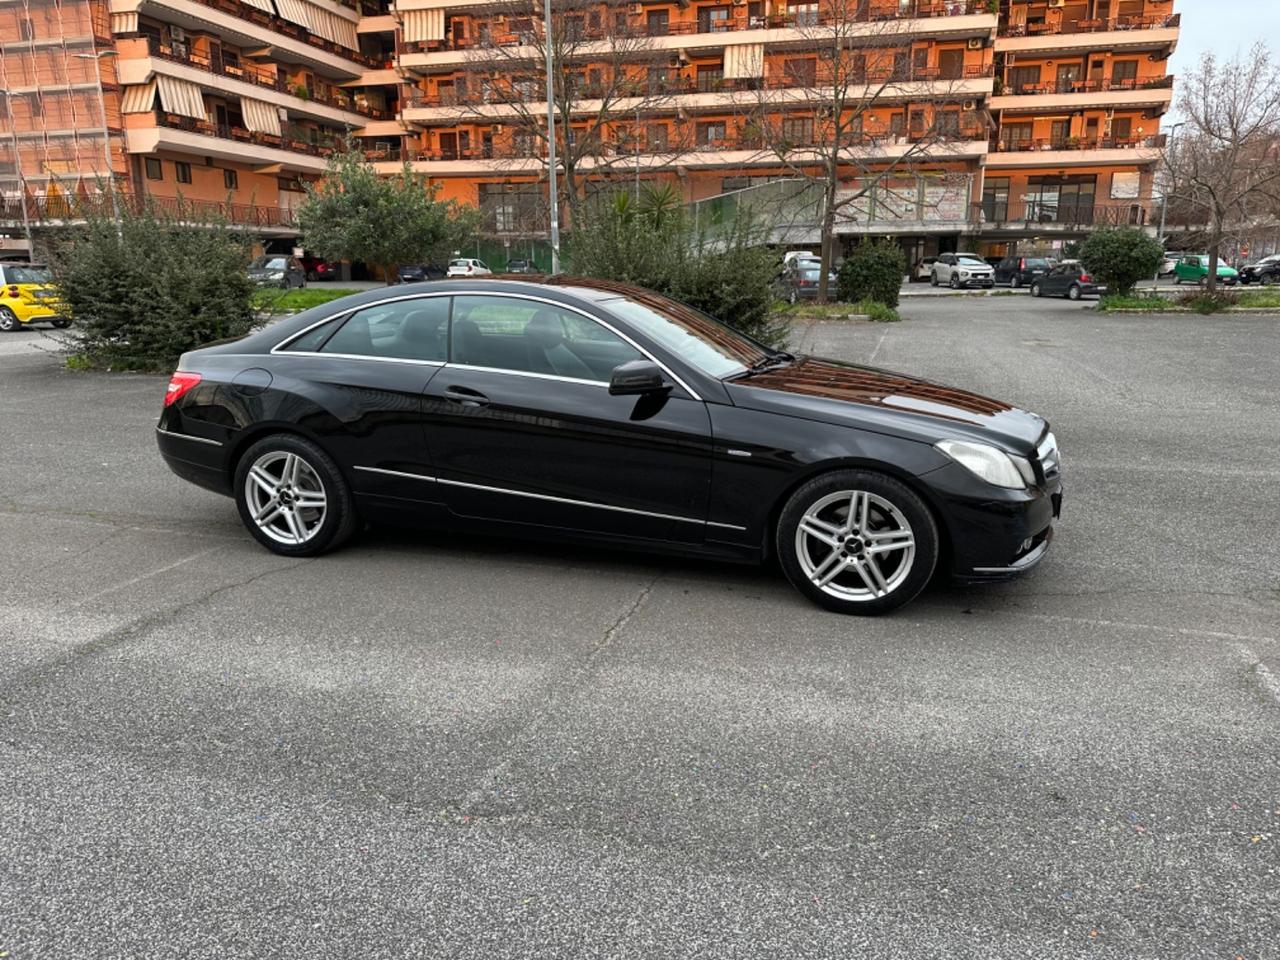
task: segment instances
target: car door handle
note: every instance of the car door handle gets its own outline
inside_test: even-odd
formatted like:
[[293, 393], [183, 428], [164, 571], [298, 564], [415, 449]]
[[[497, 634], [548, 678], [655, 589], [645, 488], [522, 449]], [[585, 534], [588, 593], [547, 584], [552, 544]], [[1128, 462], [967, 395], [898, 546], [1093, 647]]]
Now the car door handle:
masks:
[[451, 402], [470, 407], [480, 407], [489, 404], [489, 399], [483, 394], [470, 388], [459, 386], [451, 386], [445, 389], [445, 398]]

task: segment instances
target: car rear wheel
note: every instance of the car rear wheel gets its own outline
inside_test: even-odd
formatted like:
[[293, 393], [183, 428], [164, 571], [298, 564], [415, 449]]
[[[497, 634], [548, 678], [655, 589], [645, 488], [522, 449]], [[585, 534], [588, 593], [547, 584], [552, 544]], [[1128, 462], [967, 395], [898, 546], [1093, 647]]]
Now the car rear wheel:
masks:
[[1042, 286], [1037, 282], [1033, 282], [1030, 288], [1030, 294], [1034, 297], [1039, 299], [1042, 295]]
[[20, 328], [21, 324], [17, 316], [10, 308], [6, 307], [0, 306], [0, 332], [14, 332]]
[[847, 614], [876, 615], [892, 611], [914, 598], [931, 578], [938, 556], [938, 532], [932, 516], [923, 501], [905, 485], [886, 475], [866, 470], [840, 470], [819, 476], [796, 491], [785, 505], [778, 523], [776, 544], [780, 562], [790, 582], [811, 600], [828, 609]]
[[1261, 281], [1262, 285], [1267, 286], [1273, 286], [1276, 282], [1276, 277], [1268, 274], [1262, 277]]
[[1010, 285], [1012, 289], [1019, 289], [1022, 285], [1021, 275], [1015, 274], [1011, 276]]
[[252, 535], [269, 550], [285, 556], [314, 556], [341, 545], [354, 533], [358, 521], [351, 492], [338, 467], [324, 451], [306, 439], [291, 434], [269, 436], [253, 444], [241, 457], [235, 473], [234, 487], [237, 506], [243, 523]]
[[1073, 301], [1077, 301], [1081, 299], [1082, 293], [1081, 287], [1077, 284], [1073, 283], [1069, 288], [1067, 294], [1068, 298]]

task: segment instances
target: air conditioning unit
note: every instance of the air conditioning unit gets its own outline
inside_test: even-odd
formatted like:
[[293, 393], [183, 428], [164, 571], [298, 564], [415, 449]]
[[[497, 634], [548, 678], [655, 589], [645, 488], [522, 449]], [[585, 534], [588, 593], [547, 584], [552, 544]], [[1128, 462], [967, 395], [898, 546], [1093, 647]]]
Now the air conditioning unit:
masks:
[[967, 42], [968, 49], [973, 50], [983, 49], [985, 45], [985, 41], [984, 38], [978, 37], [971, 37]]
[[502, 130], [502, 125], [498, 124], [492, 124], [489, 131], [493, 134], [500, 134]]
[[630, 12], [634, 15], [638, 15], [642, 14], [643, 10], [643, 5], [639, 2], [631, 4]]
[[972, 111], [976, 110], [977, 106], [976, 100], [971, 99], [963, 101], [962, 109], [966, 111]]
[[1066, 0], [1049, 0], [1048, 7], [1053, 8], [1061, 8], [1065, 6]]

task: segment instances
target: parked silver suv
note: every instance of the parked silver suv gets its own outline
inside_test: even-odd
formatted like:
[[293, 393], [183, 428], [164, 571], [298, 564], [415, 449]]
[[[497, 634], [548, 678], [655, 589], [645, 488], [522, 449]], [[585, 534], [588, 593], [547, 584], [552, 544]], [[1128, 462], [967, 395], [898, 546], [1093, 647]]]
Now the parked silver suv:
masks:
[[993, 287], [995, 275], [993, 267], [977, 255], [968, 253], [946, 253], [940, 255], [932, 267], [930, 277], [931, 286], [936, 286], [943, 283], [947, 284], [953, 289], [972, 286]]

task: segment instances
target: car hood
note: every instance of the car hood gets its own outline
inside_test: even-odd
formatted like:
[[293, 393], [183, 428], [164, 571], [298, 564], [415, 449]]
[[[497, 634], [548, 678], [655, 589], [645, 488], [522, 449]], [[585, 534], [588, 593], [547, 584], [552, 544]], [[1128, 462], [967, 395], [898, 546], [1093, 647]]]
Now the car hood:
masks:
[[1030, 455], [1047, 427], [1045, 420], [1039, 416], [985, 396], [882, 369], [804, 355], [786, 366], [747, 375], [725, 383], [734, 404], [742, 407], [907, 436], [930, 443], [946, 438], [967, 438], [995, 444], [1018, 455]]

